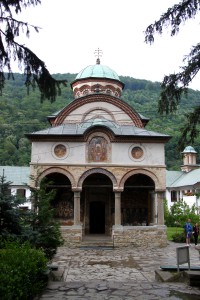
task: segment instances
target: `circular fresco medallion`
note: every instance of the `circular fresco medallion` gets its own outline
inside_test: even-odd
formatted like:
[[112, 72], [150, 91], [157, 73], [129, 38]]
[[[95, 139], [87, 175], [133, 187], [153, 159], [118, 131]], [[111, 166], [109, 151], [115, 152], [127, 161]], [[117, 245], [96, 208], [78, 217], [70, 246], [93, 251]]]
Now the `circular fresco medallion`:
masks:
[[59, 158], [61, 158], [65, 156], [67, 152], [67, 150], [66, 146], [62, 144], [59, 144], [55, 146], [54, 150], [54, 154]]
[[143, 149], [137, 146], [135, 147], [133, 147], [132, 151], [131, 149], [131, 154], [134, 159], [140, 159], [143, 155], [144, 154]]

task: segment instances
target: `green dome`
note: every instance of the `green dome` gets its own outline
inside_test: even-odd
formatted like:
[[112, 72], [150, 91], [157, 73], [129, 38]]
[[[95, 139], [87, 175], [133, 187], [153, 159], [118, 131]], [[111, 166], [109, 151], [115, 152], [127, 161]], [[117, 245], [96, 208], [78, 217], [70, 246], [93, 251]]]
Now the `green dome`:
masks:
[[107, 78], [116, 80], [120, 81], [119, 77], [117, 74], [117, 73], [107, 66], [99, 64], [94, 64], [96, 65], [92, 65], [88, 66], [79, 72], [80, 73], [76, 76], [76, 80], [78, 79], [91, 78], [89, 77], [98, 78]]
[[197, 153], [193, 147], [191, 146], [187, 146], [182, 153]]

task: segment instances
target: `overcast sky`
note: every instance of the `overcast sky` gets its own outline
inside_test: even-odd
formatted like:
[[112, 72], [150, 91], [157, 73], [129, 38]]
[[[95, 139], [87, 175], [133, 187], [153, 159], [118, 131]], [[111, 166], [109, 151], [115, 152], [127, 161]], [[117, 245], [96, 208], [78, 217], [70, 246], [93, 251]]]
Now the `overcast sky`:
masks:
[[[19, 14], [18, 19], [23, 19], [34, 25], [41, 27], [39, 33], [31, 32], [30, 38], [23, 40], [20, 36], [21, 41], [33, 50], [45, 63], [50, 73], [78, 73], [84, 68], [89, 65], [95, 64], [96, 60], [94, 53], [97, 48], [102, 50], [101, 64], [106, 65], [116, 71], [118, 75], [129, 76], [139, 79], [144, 79], [154, 81], [162, 81], [164, 75], [179, 71], [184, 55], [188, 54], [192, 46], [197, 44], [199, 40], [198, 27], [200, 23], [196, 20], [188, 21], [181, 29], [180, 33], [174, 37], [170, 37], [169, 30], [162, 36], [156, 36], [154, 45], [149, 45], [145, 44], [144, 39], [145, 37], [144, 32], [147, 26], [156, 20], [172, 5], [179, 2], [179, 0], [145, 0], [141, 1], [135, 0], [70, 0], [41, 0], [42, 4], [31, 8], [27, 8], [22, 18]], [[189, 87], [200, 90], [200, 76], [197, 77]]]

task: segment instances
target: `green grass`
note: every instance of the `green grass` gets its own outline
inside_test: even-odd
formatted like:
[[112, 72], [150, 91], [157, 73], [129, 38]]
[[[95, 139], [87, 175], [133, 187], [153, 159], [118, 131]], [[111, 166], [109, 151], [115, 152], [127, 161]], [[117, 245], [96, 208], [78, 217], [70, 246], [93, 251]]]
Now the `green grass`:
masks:
[[180, 233], [184, 231], [184, 229], [179, 227], [167, 227], [167, 238], [168, 240], [172, 240], [172, 235], [174, 235], [176, 233]]

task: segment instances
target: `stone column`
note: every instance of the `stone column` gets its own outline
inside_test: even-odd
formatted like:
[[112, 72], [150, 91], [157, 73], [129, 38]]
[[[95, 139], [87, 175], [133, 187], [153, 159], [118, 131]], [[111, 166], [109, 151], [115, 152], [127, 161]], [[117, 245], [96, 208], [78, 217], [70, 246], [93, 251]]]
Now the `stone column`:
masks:
[[80, 225], [80, 192], [74, 192], [74, 225]]
[[157, 200], [155, 196], [156, 196], [155, 192], [150, 192], [151, 206], [151, 220], [150, 225], [158, 224], [157, 223]]
[[164, 225], [164, 192], [160, 191], [162, 192], [157, 192], [157, 210], [158, 212], [157, 211], [158, 217], [158, 225]]
[[121, 192], [115, 192], [115, 225], [121, 225]]

